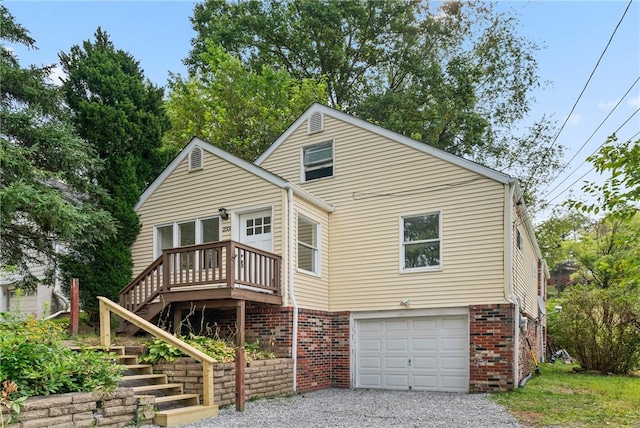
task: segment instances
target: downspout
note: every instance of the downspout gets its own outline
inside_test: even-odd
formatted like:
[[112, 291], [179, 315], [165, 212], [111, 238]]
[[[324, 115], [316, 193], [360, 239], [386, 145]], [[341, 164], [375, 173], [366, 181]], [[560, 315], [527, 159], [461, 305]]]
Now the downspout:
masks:
[[294, 244], [293, 237], [293, 190], [290, 186], [287, 190], [288, 200], [288, 282], [289, 294], [293, 308], [292, 344], [291, 356], [293, 363], [293, 392], [297, 392], [297, 366], [298, 316], [298, 307], [294, 291], [294, 275], [293, 266], [294, 262], [293, 253]]
[[515, 183], [509, 183], [509, 195], [507, 203], [508, 217], [509, 220], [507, 225], [508, 231], [507, 235], [508, 239], [508, 264], [509, 300], [515, 305], [514, 322], [514, 386], [516, 389], [519, 385], [519, 340], [520, 307], [519, 302], [515, 294], [514, 284], [513, 247], [513, 228], [514, 224], [513, 211], [513, 199], [515, 192]]

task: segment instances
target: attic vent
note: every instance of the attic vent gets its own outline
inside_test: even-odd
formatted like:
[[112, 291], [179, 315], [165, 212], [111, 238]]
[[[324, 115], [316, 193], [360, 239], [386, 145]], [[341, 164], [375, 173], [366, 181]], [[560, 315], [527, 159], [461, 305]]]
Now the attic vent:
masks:
[[198, 147], [194, 147], [189, 154], [189, 171], [199, 170], [203, 168], [203, 153], [202, 148]]
[[308, 134], [311, 134], [323, 131], [323, 114], [320, 112], [313, 112], [308, 119], [307, 126], [308, 124]]

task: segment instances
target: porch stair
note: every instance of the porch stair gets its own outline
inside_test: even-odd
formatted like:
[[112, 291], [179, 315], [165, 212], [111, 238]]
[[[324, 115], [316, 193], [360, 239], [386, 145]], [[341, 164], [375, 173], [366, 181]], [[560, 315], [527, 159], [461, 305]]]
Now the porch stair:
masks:
[[200, 404], [199, 394], [185, 394], [181, 383], [169, 383], [166, 373], [154, 373], [153, 364], [139, 364], [137, 355], [130, 355], [125, 353], [125, 346], [112, 346], [107, 349], [97, 346], [83, 348], [72, 346], [72, 350], [89, 349], [115, 353], [115, 360], [126, 368], [119, 384], [122, 387], [132, 388], [136, 398], [144, 399], [153, 396], [156, 411], [153, 421], [154, 425], [169, 427], [195, 422], [218, 415], [218, 406], [207, 406]]

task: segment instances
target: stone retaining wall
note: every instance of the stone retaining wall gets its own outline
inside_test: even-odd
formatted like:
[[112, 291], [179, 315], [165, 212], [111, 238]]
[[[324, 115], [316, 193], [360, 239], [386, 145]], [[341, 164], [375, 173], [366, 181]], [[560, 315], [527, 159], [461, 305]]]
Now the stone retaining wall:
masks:
[[[245, 400], [287, 394], [293, 392], [293, 360], [286, 358], [255, 361], [248, 363], [245, 372]], [[182, 383], [184, 387], [184, 393], [198, 393], [202, 397], [202, 364], [192, 358], [184, 357], [169, 363], [155, 364], [154, 367], [157, 372], [167, 374], [169, 383]], [[231, 404], [235, 401], [235, 363], [224, 363], [214, 365], [214, 402], [220, 406]]]
[[[5, 426], [12, 428], [32, 428], [47, 427], [51, 428], [88, 427], [122, 427], [136, 423], [138, 413], [138, 401], [134, 396], [133, 390], [129, 388], [118, 388], [115, 392], [109, 395], [99, 395], [91, 393], [73, 393], [59, 394], [47, 396], [31, 397], [26, 400], [16, 422]], [[9, 415], [3, 413], [3, 422], [7, 424]]]

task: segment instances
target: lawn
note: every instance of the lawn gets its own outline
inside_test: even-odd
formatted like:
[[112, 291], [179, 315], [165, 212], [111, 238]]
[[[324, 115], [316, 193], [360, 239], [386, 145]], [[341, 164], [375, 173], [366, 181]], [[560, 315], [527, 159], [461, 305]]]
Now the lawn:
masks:
[[540, 365], [542, 374], [531, 379], [524, 387], [513, 392], [493, 395], [491, 399], [502, 405], [525, 425], [538, 427], [551, 426], [574, 427], [640, 427], [640, 376], [606, 376], [572, 372], [573, 366], [561, 363]]

